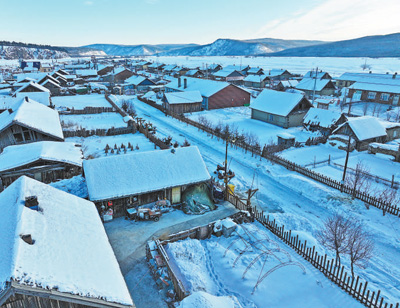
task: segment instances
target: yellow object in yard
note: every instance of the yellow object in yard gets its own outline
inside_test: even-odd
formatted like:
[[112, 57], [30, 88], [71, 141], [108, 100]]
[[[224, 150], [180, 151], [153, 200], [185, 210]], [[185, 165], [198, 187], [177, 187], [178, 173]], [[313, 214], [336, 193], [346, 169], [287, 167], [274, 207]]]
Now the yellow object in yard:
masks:
[[228, 189], [228, 191], [232, 196], [234, 193], [235, 189], [235, 185], [231, 184], [229, 184], [227, 185]]

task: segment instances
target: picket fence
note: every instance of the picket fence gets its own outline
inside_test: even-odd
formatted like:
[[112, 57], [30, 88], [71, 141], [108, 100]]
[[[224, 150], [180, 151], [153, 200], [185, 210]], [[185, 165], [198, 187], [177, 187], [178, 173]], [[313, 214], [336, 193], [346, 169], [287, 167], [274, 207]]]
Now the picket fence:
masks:
[[354, 277], [346, 271], [344, 265], [340, 266], [336, 266], [335, 258], [328, 260], [327, 254], [322, 255], [317, 252], [315, 246], [311, 247], [307, 247], [307, 241], [301, 241], [297, 235], [293, 236], [291, 230], [285, 230], [284, 225], [278, 226], [275, 220], [270, 220], [269, 215], [266, 217], [263, 212], [252, 206], [248, 206], [243, 202], [235, 194], [228, 194], [227, 199], [232, 204], [238, 209], [242, 211], [248, 211], [253, 215], [255, 219], [279, 238], [286, 244], [292, 248], [297, 253], [325, 275], [329, 279], [354, 298], [367, 307], [372, 308], [394, 308], [399, 308], [400, 303], [393, 304], [389, 304], [381, 294], [381, 290], [376, 291], [371, 291], [368, 287], [368, 282], [363, 280], [359, 276]]

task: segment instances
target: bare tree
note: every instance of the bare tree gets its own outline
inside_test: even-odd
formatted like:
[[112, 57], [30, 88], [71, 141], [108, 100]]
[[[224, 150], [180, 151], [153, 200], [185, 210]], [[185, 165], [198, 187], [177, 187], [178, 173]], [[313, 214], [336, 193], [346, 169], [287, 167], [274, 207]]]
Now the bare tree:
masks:
[[325, 224], [323, 229], [318, 232], [317, 236], [321, 243], [329, 249], [334, 250], [336, 254], [336, 266], [340, 266], [341, 261], [340, 254], [346, 253], [348, 249], [348, 235], [349, 229], [351, 224], [349, 220], [340, 215], [336, 214], [326, 220]]
[[374, 243], [371, 236], [363, 229], [362, 223], [358, 221], [356, 222], [352, 222], [350, 227], [349, 232], [347, 243], [347, 252], [349, 256], [351, 265], [351, 271], [353, 280], [355, 276], [354, 271], [354, 266], [362, 267], [364, 268], [373, 254], [374, 250]]
[[129, 100], [122, 100], [122, 104], [121, 105], [122, 109], [130, 115], [132, 116], [136, 116], [136, 111], [133, 102]]
[[360, 161], [358, 161], [355, 169], [348, 173], [346, 177], [345, 184], [353, 188], [353, 195], [357, 190], [361, 190], [367, 193], [370, 189], [371, 184], [369, 178], [369, 168]]

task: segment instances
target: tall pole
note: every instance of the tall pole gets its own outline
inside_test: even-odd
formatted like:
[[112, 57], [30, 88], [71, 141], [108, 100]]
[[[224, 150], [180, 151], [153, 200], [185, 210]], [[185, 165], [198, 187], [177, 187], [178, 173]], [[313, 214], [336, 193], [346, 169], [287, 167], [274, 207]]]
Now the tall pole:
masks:
[[316, 89], [316, 85], [317, 77], [318, 67], [317, 66], [315, 73], [314, 82], [313, 93], [312, 104], [314, 107], [315, 95]]
[[225, 157], [224, 174], [225, 172], [224, 176], [225, 188], [226, 200], [228, 197], [228, 185], [227, 187], [228, 181], [227, 166], [227, 162], [228, 146], [228, 142], [229, 138], [227, 136], [226, 143], [226, 148]]
[[347, 150], [345, 162], [343, 175], [341, 185], [342, 183], [342, 186], [341, 191], [342, 191], [345, 181], [346, 174], [348, 162], [350, 150], [351, 139], [351, 135], [349, 135]]

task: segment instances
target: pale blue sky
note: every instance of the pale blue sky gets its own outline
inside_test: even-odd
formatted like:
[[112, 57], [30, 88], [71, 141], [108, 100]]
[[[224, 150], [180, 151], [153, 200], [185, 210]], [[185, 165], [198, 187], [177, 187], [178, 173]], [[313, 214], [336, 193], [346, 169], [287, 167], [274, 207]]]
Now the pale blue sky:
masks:
[[219, 38], [248, 39], [266, 37], [293, 39], [337, 40], [355, 38], [360, 36], [400, 32], [400, 20], [397, 15], [400, 10], [400, 0], [239, 0], [85, 0], [0, 0], [0, 40], [10, 40], [53, 45], [77, 46], [95, 43], [134, 44], [188, 43], [207, 44]]

